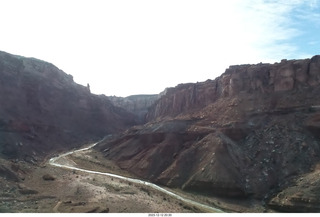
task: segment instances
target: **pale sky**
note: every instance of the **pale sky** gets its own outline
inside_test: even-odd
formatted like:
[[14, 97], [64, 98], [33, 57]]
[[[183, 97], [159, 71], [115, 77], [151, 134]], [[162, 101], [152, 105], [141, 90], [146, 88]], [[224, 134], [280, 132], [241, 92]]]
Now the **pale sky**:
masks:
[[77, 83], [85, 85], [90, 84], [92, 92], [98, 94], [125, 96], [136, 94], [155, 94], [180, 83], [203, 81], [213, 79], [222, 74], [229, 65], [265, 62], [273, 63], [285, 59], [309, 58], [320, 53], [320, 0], [228, 0], [224, 1], [208, 0], [56, 0], [0, 0], [0, 50], [14, 54], [41, 59], [52, 63], [65, 72], [72, 75]]

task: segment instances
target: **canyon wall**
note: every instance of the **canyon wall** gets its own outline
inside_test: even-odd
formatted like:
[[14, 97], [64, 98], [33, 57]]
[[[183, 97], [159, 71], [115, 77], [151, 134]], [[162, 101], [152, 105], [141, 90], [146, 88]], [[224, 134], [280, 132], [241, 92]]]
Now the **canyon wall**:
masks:
[[101, 138], [107, 134], [121, 131], [129, 126], [135, 124], [135, 117], [123, 109], [114, 106], [106, 96], [91, 94], [88, 88], [74, 82], [72, 76], [65, 73], [53, 65], [43, 61], [32, 58], [26, 58], [9, 54], [4, 52], [0, 52], [0, 152], [4, 157], [13, 158], [37, 159], [40, 156], [44, 156], [53, 151], [79, 146], [81, 144], [90, 140]]
[[149, 108], [156, 100], [160, 98], [160, 94], [156, 94], [152, 95], [133, 95], [126, 97], [109, 96], [108, 98], [114, 105], [125, 109], [129, 112], [133, 113], [137, 118], [138, 123], [145, 123], [145, 116], [147, 113]]
[[292, 180], [316, 169], [320, 158], [320, 56], [315, 56], [310, 59], [300, 60], [284, 60], [279, 63], [231, 66], [218, 79], [192, 84], [181, 84], [176, 87], [167, 89], [161, 98], [152, 105], [147, 114], [148, 123], [142, 126], [135, 126], [118, 136], [101, 143], [97, 148], [104, 153], [105, 157], [117, 163], [120, 167], [129, 171], [138, 176], [160, 184], [208, 195], [216, 195], [226, 197], [252, 197], [267, 201], [280, 191], [291, 185]]
[[181, 84], [173, 88], [168, 88], [166, 92], [150, 109], [147, 115], [147, 120], [151, 120], [167, 116], [173, 117], [179, 114], [204, 107], [220, 98], [234, 96], [240, 93], [244, 94], [257, 93], [262, 95], [284, 91], [302, 90], [302, 89], [319, 85], [320, 79], [319, 74], [320, 60], [320, 56], [314, 56], [314, 58], [302, 60], [282, 60], [280, 63], [270, 64], [241, 65], [231, 66], [220, 76], [214, 80], [208, 80], [204, 82], [185, 84]]

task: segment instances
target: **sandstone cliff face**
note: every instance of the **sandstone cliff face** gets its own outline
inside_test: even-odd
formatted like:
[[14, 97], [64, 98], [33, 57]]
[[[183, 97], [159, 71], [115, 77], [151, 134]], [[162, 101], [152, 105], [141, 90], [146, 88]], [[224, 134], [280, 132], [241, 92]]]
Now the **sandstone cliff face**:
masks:
[[40, 60], [11, 55], [0, 51], [0, 139], [0, 151], [4, 157], [32, 159], [48, 154], [48, 152], [78, 145], [91, 139], [96, 139], [110, 133], [118, 132], [134, 124], [134, 117], [123, 109], [114, 107], [107, 97], [94, 95], [85, 87], [74, 83], [72, 76], [66, 74], [52, 64]]
[[286, 91], [300, 90], [305, 88], [319, 85], [320, 80], [319, 76], [320, 56], [314, 56], [313, 58], [304, 60], [283, 60], [279, 63], [271, 64], [246, 65], [230, 66], [224, 74], [214, 80], [209, 80], [194, 84], [181, 84], [174, 88], [169, 88], [166, 92], [150, 109], [147, 115], [147, 120], [149, 121], [167, 116], [173, 117], [184, 112], [188, 112], [204, 107], [220, 98], [233, 96], [246, 93], [249, 94], [253, 93], [261, 95]]
[[161, 96], [157, 94], [154, 95], [134, 95], [126, 97], [122, 97], [110, 96], [108, 98], [115, 106], [120, 107], [132, 113], [137, 116], [137, 121], [141, 124], [145, 122], [145, 116], [148, 111], [148, 108]]
[[320, 56], [316, 56], [310, 59], [283, 61], [281, 63], [232, 66], [223, 74], [214, 80], [195, 84], [184, 84], [167, 90], [165, 94], [150, 108], [146, 118], [151, 121], [143, 126], [131, 128], [120, 136], [100, 144], [100, 150], [105, 152], [106, 158], [113, 160], [121, 167], [130, 171], [139, 176], [161, 184], [209, 194], [230, 197], [251, 197], [265, 199], [271, 198], [274, 193], [287, 188], [295, 177], [300, 176], [313, 169], [320, 159], [320, 126], [319, 122], [320, 110]]

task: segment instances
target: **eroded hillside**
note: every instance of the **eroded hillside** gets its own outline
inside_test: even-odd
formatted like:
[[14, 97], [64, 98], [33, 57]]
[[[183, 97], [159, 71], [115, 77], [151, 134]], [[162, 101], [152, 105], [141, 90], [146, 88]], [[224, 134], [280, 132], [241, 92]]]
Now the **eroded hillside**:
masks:
[[[148, 123], [142, 126], [132, 128], [113, 140], [100, 145], [99, 150], [103, 152], [106, 158], [115, 161], [120, 167], [129, 171], [140, 177], [165, 185], [209, 195], [219, 195], [225, 197], [257, 198], [266, 202], [278, 193], [292, 185], [295, 179], [317, 168], [320, 157], [320, 118], [320, 56], [316, 56], [310, 59], [282, 61], [280, 63], [232, 66], [223, 74], [214, 80], [193, 84], [183, 84], [176, 87], [167, 89], [166, 93], [150, 108], [147, 115]], [[309, 203], [302, 202], [298, 206], [307, 207], [310, 212], [319, 209], [316, 199]], [[283, 200], [272, 200], [272, 206], [280, 210], [282, 206], [291, 207]], [[308, 197], [317, 197], [317, 193], [314, 193]], [[303, 192], [299, 195], [303, 197]]]

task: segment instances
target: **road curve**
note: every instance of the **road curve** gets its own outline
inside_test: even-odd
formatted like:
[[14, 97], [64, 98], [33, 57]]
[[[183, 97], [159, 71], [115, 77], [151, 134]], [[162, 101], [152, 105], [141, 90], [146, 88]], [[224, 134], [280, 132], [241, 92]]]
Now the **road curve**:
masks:
[[74, 153], [84, 151], [89, 149], [93, 147], [99, 143], [99, 142], [96, 143], [84, 148], [62, 154], [56, 157], [50, 158], [49, 163], [50, 165], [58, 167], [72, 170], [81, 171], [86, 173], [102, 175], [106, 176], [113, 177], [124, 180], [134, 183], [141, 184], [152, 188], [164, 193], [184, 202], [197, 207], [201, 208], [206, 211], [208, 212], [212, 212], [219, 213], [223, 212], [222, 210], [191, 200], [183, 197], [163, 188], [155, 184], [137, 179], [130, 178], [110, 173], [101, 172], [88, 170], [75, 167], [76, 166], [71, 166], [60, 164], [56, 162], [59, 158], [65, 157]]

